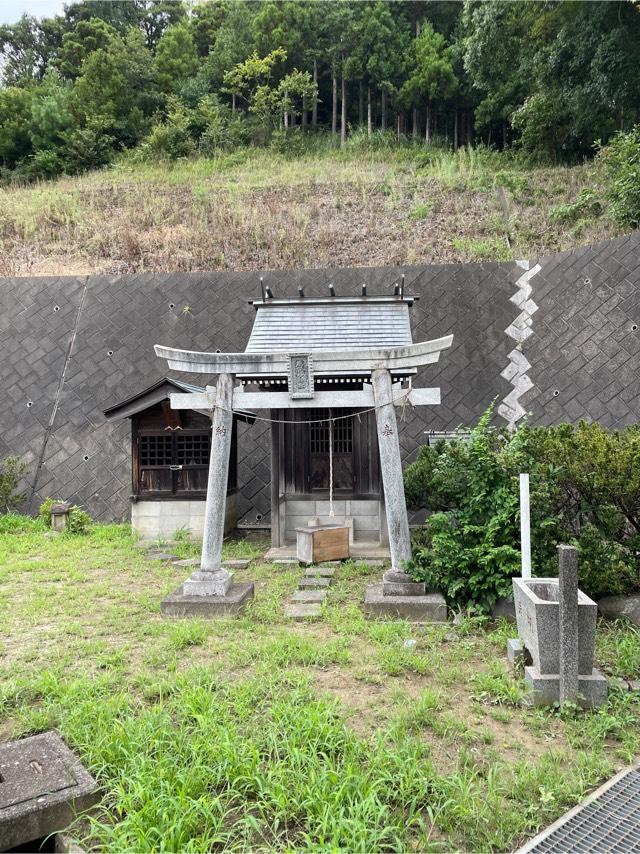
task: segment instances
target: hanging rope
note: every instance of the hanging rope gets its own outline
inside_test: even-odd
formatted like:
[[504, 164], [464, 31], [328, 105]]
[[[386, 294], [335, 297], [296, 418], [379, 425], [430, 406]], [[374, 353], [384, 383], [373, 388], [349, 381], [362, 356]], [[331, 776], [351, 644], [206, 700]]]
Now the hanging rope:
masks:
[[330, 417], [329, 424], [329, 517], [333, 518], [335, 516], [333, 502], [333, 419]]
[[[338, 421], [361, 416], [377, 410], [389, 404], [382, 404], [359, 410], [355, 413], [339, 416], [332, 416], [328, 418], [310, 419], [303, 422], [309, 424], [319, 424], [326, 423], [330, 421]], [[297, 424], [302, 423], [298, 420], [292, 419], [279, 419], [255, 415], [249, 412], [244, 413], [250, 415], [253, 421], [278, 424]], [[411, 388], [402, 391], [402, 394], [392, 398], [390, 402], [401, 405], [401, 416], [409, 405], [413, 410], [414, 406], [409, 399]], [[236, 414], [244, 412], [243, 410], [226, 409], [222, 407], [217, 407], [224, 412], [231, 412]], [[213, 413], [213, 406], [209, 411]]]

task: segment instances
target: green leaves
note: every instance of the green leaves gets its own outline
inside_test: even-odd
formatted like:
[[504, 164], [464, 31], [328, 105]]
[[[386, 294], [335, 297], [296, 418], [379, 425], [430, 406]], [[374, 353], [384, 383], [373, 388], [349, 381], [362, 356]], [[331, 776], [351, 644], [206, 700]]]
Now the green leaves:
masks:
[[497, 599], [510, 593], [512, 576], [520, 570], [519, 498], [518, 473], [529, 472], [531, 479], [531, 525], [534, 572], [539, 575], [557, 575], [555, 545], [562, 541], [575, 542], [581, 549], [580, 587], [593, 598], [640, 589], [640, 561], [637, 554], [640, 541], [640, 427], [608, 432], [598, 424], [560, 425], [552, 428], [523, 426], [515, 435], [490, 426], [491, 410], [487, 411], [468, 439], [421, 448], [419, 459], [405, 471], [405, 489], [410, 507], [434, 511], [415, 538], [416, 551], [410, 569], [412, 576], [443, 592], [452, 605], [488, 612]]

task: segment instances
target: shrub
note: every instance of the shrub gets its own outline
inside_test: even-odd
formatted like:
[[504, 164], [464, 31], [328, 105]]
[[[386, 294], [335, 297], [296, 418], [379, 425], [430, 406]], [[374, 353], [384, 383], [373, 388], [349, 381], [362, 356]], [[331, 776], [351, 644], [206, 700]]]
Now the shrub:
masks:
[[633, 129], [626, 133], [621, 132], [614, 136], [607, 146], [600, 148], [597, 159], [602, 169], [609, 214], [618, 225], [625, 228], [631, 228], [640, 226], [640, 125], [636, 125]]
[[564, 540], [580, 547], [580, 587], [591, 597], [630, 592], [640, 588], [640, 427], [608, 432], [598, 424], [560, 425], [552, 428], [523, 426], [515, 435], [489, 426], [490, 410], [471, 433], [469, 441], [459, 440], [422, 448], [418, 460], [405, 472], [405, 488], [409, 506], [434, 511], [414, 540], [414, 556], [409, 568], [412, 576], [443, 592], [451, 604], [487, 612], [496, 599], [511, 592], [511, 576], [519, 572], [520, 554], [518, 474], [525, 471], [530, 473], [532, 553], [534, 575], [557, 575], [556, 544]]
[[574, 202], [560, 205], [553, 208], [550, 213], [550, 218], [561, 221], [576, 222], [582, 218], [593, 219], [599, 217], [602, 212], [602, 205], [596, 194], [591, 190], [583, 188]]
[[16, 509], [26, 498], [26, 492], [17, 492], [20, 481], [27, 475], [28, 467], [18, 456], [10, 456], [0, 463], [0, 512], [10, 513]]

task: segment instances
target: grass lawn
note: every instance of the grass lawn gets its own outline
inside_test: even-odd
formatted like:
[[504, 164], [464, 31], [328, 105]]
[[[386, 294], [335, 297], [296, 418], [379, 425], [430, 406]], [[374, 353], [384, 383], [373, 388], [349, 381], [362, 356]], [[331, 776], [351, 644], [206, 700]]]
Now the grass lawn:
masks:
[[[0, 739], [4, 740], [56, 727], [97, 777], [105, 792], [100, 814], [78, 824], [74, 832], [97, 851], [321, 850], [359, 852], [390, 851], [509, 850], [575, 804], [589, 789], [640, 754], [640, 696], [613, 689], [608, 704], [596, 713], [529, 710], [520, 704], [524, 684], [508, 673], [504, 643], [515, 631], [508, 624], [467, 621], [460, 625], [414, 627], [402, 621], [368, 622], [360, 611], [365, 583], [381, 570], [349, 562], [339, 569], [321, 620], [306, 624], [292, 623], [283, 617], [283, 600], [298, 585], [299, 569], [260, 562], [260, 549], [246, 542], [229, 545], [230, 557], [247, 553], [258, 558], [237, 577], [256, 581], [256, 600], [241, 619], [171, 621], [160, 617], [159, 601], [185, 578], [185, 569], [146, 559], [126, 526], [95, 526], [89, 535], [46, 538], [39, 523], [24, 523], [24, 530], [0, 534]], [[625, 625], [598, 626], [598, 662], [608, 674], [640, 677], [640, 636]], [[195, 547], [182, 543], [173, 550], [184, 557], [194, 555]], [[408, 637], [418, 641], [413, 654], [402, 647]]]

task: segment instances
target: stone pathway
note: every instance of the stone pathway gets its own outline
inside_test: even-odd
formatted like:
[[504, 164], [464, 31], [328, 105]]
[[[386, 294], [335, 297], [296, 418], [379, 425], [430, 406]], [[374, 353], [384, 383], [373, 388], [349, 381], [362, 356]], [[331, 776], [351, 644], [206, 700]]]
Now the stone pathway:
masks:
[[325, 564], [316, 566], [306, 567], [304, 577], [299, 581], [298, 589], [285, 604], [284, 611], [286, 617], [296, 620], [302, 620], [321, 617], [321, 606], [326, 598], [328, 589], [332, 584], [335, 571], [335, 566]]

